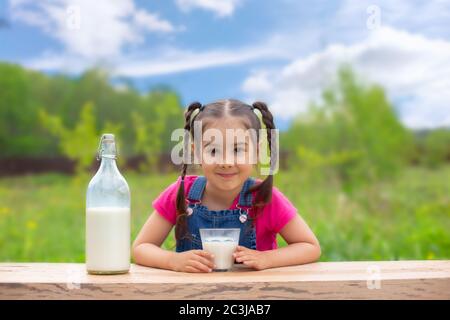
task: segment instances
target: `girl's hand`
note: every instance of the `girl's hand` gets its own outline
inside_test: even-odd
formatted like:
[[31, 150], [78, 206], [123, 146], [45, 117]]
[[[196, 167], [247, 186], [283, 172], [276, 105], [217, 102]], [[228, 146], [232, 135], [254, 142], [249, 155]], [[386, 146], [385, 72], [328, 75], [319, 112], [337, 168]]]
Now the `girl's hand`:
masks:
[[190, 272], [194, 273], [205, 272], [211, 272], [214, 267], [214, 256], [206, 251], [202, 250], [191, 250], [179, 253], [174, 253], [172, 264], [172, 270], [180, 272]]
[[257, 270], [261, 270], [269, 268], [269, 263], [266, 252], [262, 251], [253, 250], [242, 246], [238, 246], [232, 257], [235, 257], [237, 262], [241, 262], [245, 265]]

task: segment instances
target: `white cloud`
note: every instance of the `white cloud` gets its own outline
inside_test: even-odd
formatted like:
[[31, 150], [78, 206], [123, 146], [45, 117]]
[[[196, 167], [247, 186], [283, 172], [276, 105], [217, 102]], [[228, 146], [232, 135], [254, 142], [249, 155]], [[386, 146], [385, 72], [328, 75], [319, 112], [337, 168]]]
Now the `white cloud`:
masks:
[[[171, 47], [163, 47], [158, 50], [154, 49], [151, 54], [129, 54], [112, 58], [101, 66], [110, 70], [112, 74], [120, 76], [133, 77], [145, 77], [169, 74], [222, 66], [242, 64], [251, 61], [258, 61], [266, 59], [286, 59], [291, 58], [291, 53], [284, 50], [285, 47], [275, 45], [280, 43], [278, 37], [274, 37], [260, 44], [256, 44], [250, 47], [245, 47], [233, 49], [213, 49], [202, 51], [194, 51], [187, 49], [182, 49]], [[46, 71], [56, 70], [71, 73], [79, 73], [85, 70], [90, 64], [85, 60], [81, 60], [75, 55], [58, 55], [51, 52], [47, 52], [39, 57], [22, 62], [26, 67], [37, 70]]]
[[134, 16], [134, 19], [137, 25], [149, 31], [172, 32], [176, 30], [173, 25], [169, 22], [165, 20], [160, 19], [157, 14], [150, 13], [144, 10], [137, 10]]
[[280, 118], [287, 119], [306, 110], [309, 101], [319, 98], [321, 90], [335, 80], [336, 71], [342, 63], [350, 63], [358, 75], [367, 80], [378, 83], [385, 87], [391, 100], [399, 102], [400, 117], [408, 127], [432, 127], [450, 124], [450, 52], [450, 42], [442, 40], [436, 40], [387, 27], [383, 27], [370, 34], [368, 38], [358, 43], [350, 45], [335, 44], [329, 46], [322, 51], [310, 55], [304, 58], [298, 58], [287, 65], [275, 71], [262, 69], [253, 72], [242, 84], [243, 91], [249, 96], [249, 100], [264, 99], [271, 104], [275, 114]]
[[[171, 47], [151, 48], [151, 54], [136, 54], [138, 50], [131, 50], [125, 51], [128, 45], [142, 44], [146, 32], [170, 33], [183, 30], [160, 18], [158, 14], [137, 8], [132, 0], [115, 1], [103, 0], [94, 1], [86, 0], [45, 0], [37, 3], [30, 0], [10, 0], [11, 15], [13, 19], [35, 26], [59, 40], [64, 45], [63, 52], [48, 51], [22, 62], [26, 66], [32, 69], [44, 71], [51, 71], [55, 70], [71, 73], [79, 73], [92, 66], [100, 63], [114, 74], [132, 77], [152, 76], [234, 64], [283, 55], [275, 46], [266, 47], [267, 42], [260, 46], [247, 47], [235, 49], [212, 49], [199, 52]], [[222, 1], [218, 4], [206, 1], [205, 3], [198, 2], [184, 2], [185, 8], [199, 6], [214, 8], [218, 14], [223, 15], [231, 14], [238, 1]], [[79, 10], [79, 28], [70, 28], [70, 23], [75, 23], [73, 7]]]
[[133, 0], [110, 1], [106, 0], [44, 0], [40, 1], [24, 0], [10, 0], [10, 6], [11, 18], [39, 28], [62, 43], [64, 47], [64, 54], [78, 56], [88, 60], [94, 60], [118, 56], [126, 45], [144, 42], [144, 33], [149, 32], [160, 32], [165, 33], [177, 30], [169, 21], [162, 19], [156, 14], [135, 7]]
[[243, 1], [239, 0], [176, 0], [177, 5], [182, 11], [187, 12], [195, 8], [198, 8], [214, 12], [220, 17], [231, 16], [239, 3]]
[[157, 55], [159, 58], [151, 59], [131, 59], [135, 62], [125, 61], [121, 62], [115, 71], [115, 73], [125, 76], [134, 77], [152, 76], [171, 73], [188, 71], [220, 66], [231, 65], [268, 58], [280, 57], [285, 54], [272, 47], [258, 46], [254, 47], [242, 48], [231, 50], [210, 50], [202, 52], [195, 52], [183, 50], [167, 50], [163, 53]]

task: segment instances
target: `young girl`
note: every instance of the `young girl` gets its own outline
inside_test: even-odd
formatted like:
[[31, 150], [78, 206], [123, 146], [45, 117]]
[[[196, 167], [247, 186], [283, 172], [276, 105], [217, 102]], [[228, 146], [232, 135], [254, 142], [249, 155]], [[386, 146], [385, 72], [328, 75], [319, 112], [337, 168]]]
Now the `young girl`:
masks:
[[[203, 176], [186, 175], [187, 163], [183, 164], [181, 176], [153, 201], [154, 211], [144, 225], [133, 244], [132, 255], [137, 264], [183, 272], [211, 272], [214, 267], [214, 257], [202, 249], [199, 228], [241, 228], [239, 244], [234, 254], [235, 261], [257, 270], [269, 268], [308, 263], [318, 260], [321, 252], [318, 240], [291, 203], [273, 184], [273, 171], [263, 181], [250, 178], [255, 165], [249, 161], [236, 161], [236, 156], [240, 159], [249, 159], [253, 149], [260, 155], [260, 144], [262, 137], [258, 133], [265, 126], [272, 168], [275, 161], [271, 129], [275, 129], [271, 113], [264, 102], [255, 102], [251, 106], [237, 100], [221, 100], [204, 106], [197, 102], [190, 104], [185, 113], [185, 131], [193, 137], [198, 135], [199, 126], [193, 125], [199, 123], [204, 136], [208, 129], [218, 130], [226, 138], [226, 130], [256, 130], [256, 149], [251, 148], [255, 140], [235, 145], [234, 141], [225, 141], [223, 149], [217, 146], [217, 141], [195, 141], [189, 146], [197, 151], [200, 143], [202, 159], [200, 163]], [[160, 247], [175, 225], [176, 252], [165, 250]], [[276, 236], [279, 232], [288, 245], [282, 248], [277, 248]], [[223, 155], [234, 153], [231, 161]]]

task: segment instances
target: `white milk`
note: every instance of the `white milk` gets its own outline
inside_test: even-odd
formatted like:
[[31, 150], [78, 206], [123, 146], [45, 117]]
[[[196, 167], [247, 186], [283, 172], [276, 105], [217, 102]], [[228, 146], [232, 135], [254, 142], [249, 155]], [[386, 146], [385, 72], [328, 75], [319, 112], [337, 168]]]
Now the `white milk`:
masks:
[[89, 272], [96, 273], [116, 273], [128, 271], [130, 266], [130, 209], [118, 207], [94, 207], [86, 209], [86, 267]]
[[233, 254], [236, 249], [238, 244], [233, 238], [221, 237], [215, 237], [213, 238], [209, 238], [202, 242], [203, 249], [207, 251], [215, 256], [214, 261], [217, 267], [216, 266], [215, 270], [224, 270], [231, 269], [234, 263], [234, 259]]

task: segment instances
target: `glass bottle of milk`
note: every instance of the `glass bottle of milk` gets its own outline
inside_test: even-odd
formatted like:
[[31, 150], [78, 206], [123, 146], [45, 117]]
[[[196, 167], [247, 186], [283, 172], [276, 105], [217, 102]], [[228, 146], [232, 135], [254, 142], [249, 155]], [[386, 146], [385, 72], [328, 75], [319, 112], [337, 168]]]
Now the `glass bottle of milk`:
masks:
[[99, 149], [97, 159], [101, 161], [100, 168], [90, 182], [87, 189], [86, 204], [86, 267], [89, 274], [118, 274], [128, 272], [130, 267], [130, 193], [128, 185], [126, 181], [119, 171], [116, 164], [116, 148], [115, 139], [113, 134], [103, 134], [100, 141]]

